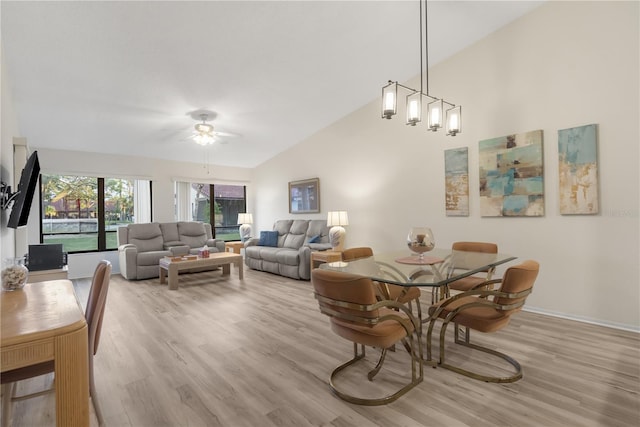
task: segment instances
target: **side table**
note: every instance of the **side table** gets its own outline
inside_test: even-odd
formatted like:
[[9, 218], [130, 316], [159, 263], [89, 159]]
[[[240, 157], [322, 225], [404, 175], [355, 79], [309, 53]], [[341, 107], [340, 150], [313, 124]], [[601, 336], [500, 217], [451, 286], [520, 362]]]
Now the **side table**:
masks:
[[230, 242], [225, 242], [225, 251], [232, 252], [237, 254], [241, 254], [241, 249], [244, 248], [244, 243], [239, 241], [228, 241]]
[[311, 270], [312, 270], [322, 263], [334, 262], [338, 261], [342, 261], [342, 252], [338, 251], [332, 251], [329, 250], [325, 251], [315, 251], [311, 252], [310, 262], [311, 264]]

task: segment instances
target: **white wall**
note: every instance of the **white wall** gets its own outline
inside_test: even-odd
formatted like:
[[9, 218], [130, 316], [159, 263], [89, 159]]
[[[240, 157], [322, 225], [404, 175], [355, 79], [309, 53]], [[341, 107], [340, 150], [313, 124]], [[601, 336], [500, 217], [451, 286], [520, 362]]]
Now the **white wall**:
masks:
[[[287, 209], [287, 181], [320, 177], [322, 214], [303, 216], [323, 219], [329, 210], [348, 210], [350, 223], [347, 229], [347, 246], [371, 245], [375, 251], [403, 249], [409, 226], [426, 225], [433, 229], [438, 246], [449, 247], [456, 240], [496, 241], [501, 251], [541, 262], [541, 273], [528, 303], [529, 309], [640, 331], [638, 173], [639, 61], [638, 2], [554, 2], [548, 3], [430, 70], [431, 93], [463, 105], [463, 133], [453, 138], [427, 132], [424, 125], [413, 128], [405, 125], [402, 116], [389, 121], [380, 119], [378, 99], [257, 168], [254, 177], [255, 204], [254, 233], [270, 228], [275, 219], [293, 217]], [[532, 218], [480, 218], [478, 187], [478, 140], [538, 129], [544, 130], [545, 217]], [[599, 125], [600, 214], [589, 216], [563, 216], [559, 214], [557, 130], [593, 123]], [[469, 146], [470, 217], [446, 217], [444, 210], [444, 149]], [[371, 88], [372, 98], [380, 93], [380, 88]], [[420, 83], [418, 77], [408, 85], [415, 87]]]
[[[115, 177], [146, 179], [152, 180], [152, 202], [153, 220], [159, 222], [174, 221], [174, 179], [185, 180], [195, 182], [247, 185], [247, 208], [251, 209], [251, 169], [218, 166], [212, 165], [207, 168], [204, 164], [197, 164], [128, 156], [111, 155], [39, 148], [35, 147], [38, 151], [42, 174], [73, 174], [90, 176]], [[112, 261], [114, 273], [119, 273], [118, 255], [116, 251], [69, 255], [69, 278], [90, 277], [96, 264], [103, 258]], [[39, 243], [39, 224], [37, 204], [34, 203], [29, 221], [29, 243]]]
[[[11, 186], [12, 191], [16, 191], [17, 184], [14, 180], [13, 151], [13, 137], [19, 135], [17, 121], [10, 89], [9, 78], [6, 71], [5, 60], [1, 44], [0, 46], [0, 124], [0, 181], [4, 182]], [[15, 234], [14, 230], [6, 227], [7, 222], [11, 211], [9, 209], [0, 211], [0, 259], [14, 257], [14, 239]]]

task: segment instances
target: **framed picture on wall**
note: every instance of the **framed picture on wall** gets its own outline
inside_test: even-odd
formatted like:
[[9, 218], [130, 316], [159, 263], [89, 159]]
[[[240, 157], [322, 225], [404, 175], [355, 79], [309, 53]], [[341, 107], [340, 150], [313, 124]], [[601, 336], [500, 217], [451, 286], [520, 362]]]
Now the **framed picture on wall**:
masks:
[[294, 214], [301, 213], [320, 213], [319, 178], [313, 178], [311, 179], [288, 182], [289, 198], [289, 212]]

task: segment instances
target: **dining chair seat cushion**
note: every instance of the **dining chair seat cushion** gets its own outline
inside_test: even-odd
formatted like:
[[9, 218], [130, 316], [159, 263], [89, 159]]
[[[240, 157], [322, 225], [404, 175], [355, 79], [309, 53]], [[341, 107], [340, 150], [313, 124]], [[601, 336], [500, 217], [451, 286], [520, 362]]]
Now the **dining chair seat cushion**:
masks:
[[[379, 323], [372, 325], [355, 324], [345, 320], [334, 317], [330, 319], [332, 330], [338, 335], [350, 341], [368, 346], [382, 348], [388, 348], [406, 336], [407, 332], [400, 323], [395, 320], [385, 320]], [[378, 311], [380, 316], [384, 316], [390, 314], [400, 317], [408, 321], [408, 317], [404, 314], [388, 308], [382, 308]], [[413, 327], [410, 323], [409, 331], [413, 331]]]
[[[491, 301], [487, 301], [487, 306], [475, 306], [464, 309], [455, 318], [456, 323], [484, 333], [493, 332], [503, 328], [510, 322], [510, 315], [504, 311], [498, 310], [488, 305]], [[450, 313], [463, 305], [480, 302], [476, 296], [467, 296], [459, 299], [445, 306], [438, 317], [444, 318]], [[448, 300], [444, 300], [429, 307], [429, 314], [433, 315], [436, 309], [439, 308], [441, 303]]]
[[470, 290], [482, 282], [486, 281], [486, 277], [480, 277], [469, 276], [462, 278], [449, 283], [448, 286], [451, 289], [459, 291], [466, 291]]

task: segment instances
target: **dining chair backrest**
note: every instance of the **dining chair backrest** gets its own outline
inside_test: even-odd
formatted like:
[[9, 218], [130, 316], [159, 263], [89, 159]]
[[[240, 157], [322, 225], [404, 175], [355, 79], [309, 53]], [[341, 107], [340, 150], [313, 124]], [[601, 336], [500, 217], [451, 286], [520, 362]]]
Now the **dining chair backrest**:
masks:
[[[506, 293], [519, 293], [524, 291], [531, 290], [539, 272], [539, 263], [533, 260], [527, 260], [515, 266], [508, 268], [505, 272], [502, 279], [502, 283], [499, 291]], [[521, 305], [514, 309], [502, 310], [505, 314], [510, 315], [520, 310], [524, 304], [524, 300], [527, 298], [528, 294], [516, 298], [502, 297], [496, 297], [494, 303], [501, 305], [510, 305], [520, 303]]]
[[377, 301], [374, 287], [371, 279], [362, 276], [327, 270], [315, 269], [312, 273], [312, 283], [322, 312], [330, 317], [336, 317], [344, 320], [356, 322], [360, 319], [374, 319], [380, 316], [377, 310], [366, 310], [366, 306], [375, 304]]
[[485, 242], [470, 242], [463, 241], [459, 242], [454, 242], [452, 245], [452, 249], [454, 250], [470, 252], [493, 253], [497, 253], [498, 249], [497, 244]]
[[347, 249], [342, 252], [342, 261], [352, 261], [357, 259], [369, 257], [373, 256], [373, 250], [369, 247], [356, 247]]
[[85, 316], [89, 331], [89, 351], [95, 355], [97, 352], [108, 291], [112, 267], [110, 262], [106, 260], [102, 260], [95, 269], [85, 312]]

